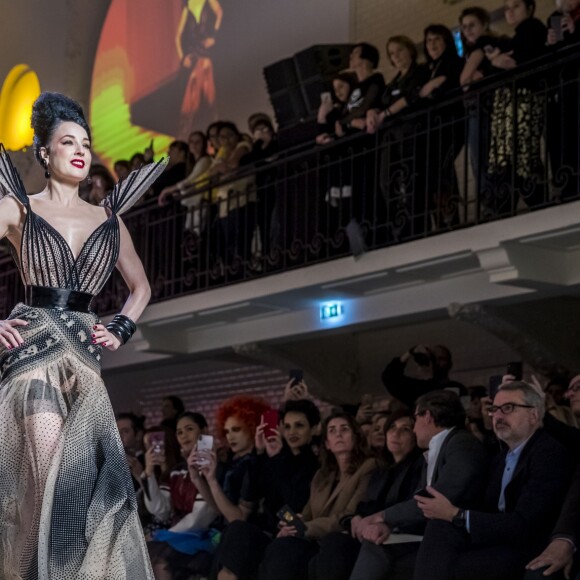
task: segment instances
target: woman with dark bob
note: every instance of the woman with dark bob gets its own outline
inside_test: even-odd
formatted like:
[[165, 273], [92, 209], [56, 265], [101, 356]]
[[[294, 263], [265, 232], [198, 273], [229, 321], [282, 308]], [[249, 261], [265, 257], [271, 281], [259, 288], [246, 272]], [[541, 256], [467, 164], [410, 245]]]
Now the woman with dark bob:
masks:
[[312, 478], [319, 467], [318, 460], [312, 449], [312, 438], [320, 427], [320, 412], [311, 400], [289, 400], [279, 413], [281, 427], [273, 433], [266, 430], [266, 424], [262, 422], [256, 430], [255, 444], [258, 457], [256, 463], [250, 468], [241, 499], [246, 508], [243, 518], [233, 521], [225, 531], [217, 554], [218, 580], [228, 580], [247, 579], [255, 577], [265, 550], [277, 533], [278, 511], [288, 505], [295, 513], [301, 513], [308, 500]]
[[308, 577], [309, 560], [319, 551], [319, 542], [328, 534], [342, 529], [340, 522], [343, 518], [354, 514], [358, 504], [364, 496], [371, 473], [376, 467], [376, 460], [369, 457], [367, 441], [360, 427], [353, 417], [339, 410], [330, 415], [323, 423], [320, 453], [321, 466], [314, 476], [310, 489], [310, 497], [296, 524], [286, 521], [280, 521], [276, 538], [266, 550], [259, 574], [260, 579], [300, 580]]
[[[43, 93], [33, 105], [34, 154], [46, 173], [46, 188], [30, 197], [4, 149], [0, 147], [0, 187], [7, 193], [0, 201], [0, 239], [6, 237], [11, 244], [25, 287], [25, 301], [16, 306], [7, 319], [0, 322], [0, 529], [0, 566], [3, 578], [23, 580], [85, 578], [119, 578], [139, 580], [153, 578], [139, 519], [133, 484], [107, 392], [99, 374], [103, 347], [115, 352], [136, 331], [136, 322], [150, 299], [150, 289], [144, 270], [120, 215], [134, 204], [163, 170], [166, 163], [145, 166], [116, 187], [101, 206], [92, 206], [78, 197], [79, 186], [88, 175], [91, 163], [91, 134], [80, 104], [58, 93]], [[98, 294], [116, 266], [131, 292], [121, 311], [105, 326], [91, 309], [93, 295]]]

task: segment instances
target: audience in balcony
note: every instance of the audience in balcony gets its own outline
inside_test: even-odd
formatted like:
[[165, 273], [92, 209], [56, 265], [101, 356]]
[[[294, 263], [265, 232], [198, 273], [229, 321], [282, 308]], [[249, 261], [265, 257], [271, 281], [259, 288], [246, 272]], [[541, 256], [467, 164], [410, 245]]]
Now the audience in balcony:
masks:
[[[211, 191], [211, 200], [214, 205], [214, 211], [217, 216], [217, 238], [214, 246], [223, 263], [238, 268], [242, 267], [239, 262], [249, 261], [252, 241], [255, 225], [255, 208], [256, 196], [254, 176], [243, 177], [234, 181], [229, 181], [239, 168], [242, 158], [251, 151], [252, 145], [243, 138], [236, 125], [230, 122], [221, 122], [219, 133], [219, 139], [220, 147], [209, 171], [209, 176], [219, 183]], [[220, 180], [226, 181], [225, 185], [219, 185]]]
[[356, 75], [350, 72], [344, 72], [337, 74], [332, 80], [333, 94], [324, 93], [317, 115], [318, 133], [316, 139], [316, 143], [322, 145], [330, 143], [334, 140], [336, 123], [341, 121], [349, 112], [348, 105], [352, 93], [358, 82]]
[[[545, 102], [538, 90], [538, 80], [529, 79], [512, 85], [508, 84], [494, 91], [491, 115], [491, 130], [487, 181], [484, 194], [486, 210], [492, 216], [508, 215], [516, 208], [520, 196], [529, 208], [533, 208], [547, 202], [541, 147]], [[488, 40], [489, 44], [485, 46], [486, 56], [494, 68], [500, 70], [509, 70], [545, 54], [547, 30], [543, 23], [534, 16], [536, 5], [535, 0], [506, 0], [504, 6], [506, 22], [516, 33], [509, 39]], [[517, 128], [514, 136], [514, 115], [517, 119]]]
[[376, 72], [380, 58], [379, 50], [373, 45], [363, 42], [354, 46], [351, 53], [349, 67], [357, 77], [358, 82], [351, 93], [347, 105], [347, 113], [335, 122], [335, 136], [340, 137], [348, 133], [364, 130], [366, 126], [366, 116], [368, 111], [379, 106], [381, 97], [385, 84], [383, 74]]
[[131, 170], [129, 161], [123, 159], [115, 162], [114, 165], [114, 171], [116, 176], [118, 180], [123, 180], [127, 178]]
[[176, 140], [171, 143], [168, 150], [169, 162], [166, 168], [159, 178], [153, 184], [151, 190], [151, 195], [157, 200], [162, 191], [171, 186], [175, 186], [179, 182], [184, 181], [189, 172], [188, 170], [190, 163], [190, 152], [188, 144], [184, 141]]
[[267, 547], [260, 569], [259, 577], [265, 580], [275, 578], [279, 580], [301, 580], [308, 577], [308, 569], [311, 558], [318, 552], [320, 540], [329, 533], [342, 530], [340, 522], [343, 517], [354, 513], [356, 507], [364, 496], [371, 473], [376, 468], [376, 461], [368, 456], [368, 449], [365, 438], [359, 426], [351, 416], [342, 412], [334, 412], [324, 421], [322, 429], [322, 441], [320, 450], [321, 466], [312, 480], [310, 496], [301, 516], [302, 525], [280, 521], [276, 539]]
[[217, 555], [217, 563], [219, 570], [218, 580], [231, 580], [255, 577], [264, 552], [278, 531], [278, 512], [287, 505], [296, 513], [301, 513], [309, 498], [311, 480], [319, 466], [311, 445], [313, 437], [320, 428], [320, 411], [310, 400], [291, 400], [286, 402], [280, 413], [280, 424], [279, 431], [265, 433], [266, 424], [262, 423], [257, 427], [255, 442], [258, 459], [250, 469], [242, 494], [242, 502], [247, 506], [246, 519], [237, 520], [231, 523], [224, 533]]
[[[431, 210], [435, 228], [449, 227], [458, 224], [458, 207], [460, 195], [454, 162], [464, 144], [465, 136], [465, 129], [463, 121], [463, 106], [458, 100], [448, 105], [436, 107], [431, 116], [427, 142], [427, 150], [422, 152], [427, 160], [428, 186], [428, 203]], [[451, 31], [443, 25], [434, 24], [427, 27], [424, 32], [424, 50], [430, 75], [418, 95], [432, 103], [445, 99], [450, 92], [458, 89], [460, 76], [463, 66], [462, 61], [458, 55]]]
[[[460, 85], [467, 91], [471, 89], [474, 84], [489, 75], [492, 67], [490, 62], [485, 55], [486, 38], [495, 35], [490, 29], [490, 16], [487, 10], [480, 7], [471, 7], [463, 10], [459, 18], [461, 36], [465, 59], [465, 64], [460, 76]], [[489, 138], [489, 119], [485, 108], [477, 97], [471, 98], [467, 96], [464, 101], [467, 117], [467, 150], [473, 175], [476, 182], [476, 192], [479, 192], [479, 178], [482, 173], [482, 158], [486, 158], [487, 142]]]
[[[577, 153], [579, 145], [578, 136], [578, 124], [579, 120], [578, 103], [579, 96], [577, 78], [577, 65], [563, 65], [560, 70], [547, 76], [553, 88], [548, 94], [546, 133], [546, 141], [550, 162], [552, 181], [558, 199], [564, 201], [578, 195], [578, 170]], [[548, 31], [547, 40], [550, 50], [555, 51], [574, 45], [580, 41], [580, 0], [564, 0], [557, 3], [558, 8], [548, 19]]]
[[98, 164], [92, 164], [90, 171], [90, 188], [87, 201], [94, 205], [100, 205], [106, 197], [113, 189], [116, 182], [112, 175], [105, 166]]

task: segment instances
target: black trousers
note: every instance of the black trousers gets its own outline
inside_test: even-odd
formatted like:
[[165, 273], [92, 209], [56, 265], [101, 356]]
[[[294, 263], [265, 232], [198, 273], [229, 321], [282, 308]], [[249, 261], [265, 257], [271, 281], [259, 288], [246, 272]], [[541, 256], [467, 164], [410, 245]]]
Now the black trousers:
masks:
[[311, 559], [309, 569], [309, 580], [348, 580], [357, 559], [361, 547], [361, 543], [348, 534], [337, 532], [333, 532], [324, 537], [320, 544], [320, 551]]
[[520, 548], [514, 545], [479, 546], [472, 544], [471, 539], [467, 531], [455, 527], [450, 523], [439, 520], [433, 520], [428, 523], [417, 557], [414, 580], [521, 580], [525, 572], [525, 566], [531, 558], [529, 549]]
[[236, 575], [241, 580], [257, 578], [258, 568], [267, 547], [272, 542], [272, 538], [258, 527], [253, 524], [243, 521], [234, 521], [228, 526], [223, 534], [216, 556], [218, 569], [225, 568]]
[[318, 551], [319, 547], [317, 542], [302, 538], [292, 537], [277, 538], [270, 544], [266, 550], [263, 560], [260, 566], [259, 575], [259, 580], [304, 580], [308, 578], [308, 570], [310, 561]]

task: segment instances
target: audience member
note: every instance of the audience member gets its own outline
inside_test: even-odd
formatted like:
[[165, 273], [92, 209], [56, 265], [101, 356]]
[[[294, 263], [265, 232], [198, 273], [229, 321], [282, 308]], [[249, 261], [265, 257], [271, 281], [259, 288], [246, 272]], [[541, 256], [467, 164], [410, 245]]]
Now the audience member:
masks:
[[146, 466], [142, 484], [144, 502], [147, 509], [157, 522], [170, 522], [171, 527], [167, 536], [161, 536], [163, 540], [155, 539], [147, 544], [155, 574], [157, 580], [171, 579], [181, 568], [189, 566], [191, 558], [177, 550], [173, 546], [180, 533], [188, 531], [192, 527], [191, 514], [196, 503], [203, 500], [197, 498], [198, 490], [189, 475], [187, 459], [195, 447], [201, 434], [207, 432], [207, 421], [200, 413], [184, 412], [178, 416], [176, 435], [182, 459], [174, 468], [170, 468], [167, 461], [166, 442], [167, 432], [172, 433], [169, 429], [148, 434], [151, 444], [146, 454]]
[[134, 171], [140, 169], [144, 164], [145, 166], [146, 162], [145, 157], [143, 153], [137, 152], [131, 157], [130, 161], [130, 165], [131, 171]]
[[410, 499], [417, 490], [425, 463], [422, 452], [417, 446], [416, 439], [413, 430], [413, 417], [408, 411], [398, 411], [388, 418], [383, 431], [383, 444], [386, 436], [387, 464], [373, 472], [364, 499], [359, 504], [353, 517], [342, 520], [342, 526], [350, 533], [334, 532], [324, 537], [321, 543], [320, 551], [311, 561], [309, 575], [310, 580], [348, 580], [361, 548], [361, 543], [355, 533], [363, 518], [396, 504]]
[[115, 182], [113, 177], [107, 168], [99, 164], [93, 164], [90, 169], [90, 173], [89, 173], [91, 185], [88, 201], [94, 205], [100, 205], [113, 189], [115, 185]]
[[344, 116], [348, 114], [348, 104], [353, 91], [357, 84], [358, 80], [355, 74], [348, 72], [343, 72], [336, 75], [332, 80], [333, 94], [323, 93], [321, 96], [321, 103], [317, 115], [318, 133], [316, 139], [316, 143], [321, 145], [331, 143], [334, 139], [336, 123], [341, 121]]
[[[446, 106], [440, 105], [433, 111], [424, 155], [427, 160], [428, 188], [428, 203], [433, 213], [436, 229], [458, 224], [459, 187], [455, 170], [455, 160], [464, 144], [465, 127], [463, 121], [463, 105], [456, 101]], [[424, 52], [426, 56], [430, 77], [420, 89], [419, 96], [432, 102], [439, 102], [445, 98], [449, 92], [458, 89], [460, 76], [463, 64], [458, 54], [451, 31], [445, 26], [438, 24], [431, 24], [424, 30]], [[420, 148], [416, 148], [416, 154], [420, 154]]]
[[[414, 430], [419, 448], [428, 450], [418, 489], [422, 490], [429, 489], [470, 507], [476, 504], [482, 490], [488, 462], [486, 452], [479, 442], [465, 430], [465, 412], [458, 395], [449, 391], [434, 391], [421, 396], [417, 401], [414, 414], [415, 420]], [[394, 532], [421, 534], [426, 524], [426, 517], [419, 508], [415, 499], [407, 499], [378, 511], [358, 521], [350, 533], [363, 543], [350, 578], [354, 580], [383, 580], [396, 571], [409, 570], [419, 547], [417, 542], [398, 543], [383, 545]], [[428, 574], [419, 578], [431, 578]]]
[[[395, 357], [387, 366], [383, 372], [382, 377], [383, 383], [391, 395], [409, 407], [413, 407], [417, 398], [422, 395], [431, 391], [442, 389], [452, 390], [459, 396], [467, 395], [467, 391], [462, 384], [449, 379], [449, 372], [452, 367], [452, 358], [451, 353], [447, 347], [440, 345], [433, 347], [426, 347], [422, 345], [413, 347], [399, 357]], [[413, 378], [405, 375], [405, 367], [412, 358], [416, 364], [419, 372], [419, 378]]]
[[170, 428], [175, 431], [177, 427], [177, 419], [185, 410], [183, 402], [179, 397], [172, 395], [163, 398], [162, 403], [162, 426]]
[[[516, 208], [520, 195], [530, 209], [546, 202], [545, 195], [544, 169], [541, 152], [541, 139], [543, 131], [543, 110], [545, 105], [536, 80], [529, 79], [518, 83], [514, 88], [510, 83], [495, 90], [493, 96], [487, 182], [484, 203], [492, 216], [499, 216]], [[545, 54], [547, 30], [543, 23], [534, 17], [536, 0], [505, 0], [504, 8], [506, 21], [516, 34], [510, 39], [487, 39], [488, 43], [484, 48], [487, 57], [495, 69], [509, 70]], [[514, 115], [517, 119], [517, 129], [514, 136]]]
[[152, 195], [157, 199], [163, 190], [182, 181], [187, 177], [190, 153], [188, 144], [183, 141], [173, 141], [169, 146], [168, 152], [169, 162], [164, 171], [160, 176], [153, 184], [151, 189]]
[[119, 160], [114, 163], [114, 170], [118, 180], [125, 180], [128, 176], [131, 171], [129, 161], [125, 160]]
[[220, 147], [219, 137], [219, 133], [221, 128], [221, 121], [215, 121], [208, 126], [206, 132], [206, 136], [208, 144], [208, 152], [213, 159], [217, 154]]
[[322, 429], [321, 466], [312, 480], [310, 497], [297, 523], [280, 522], [277, 537], [267, 548], [260, 568], [259, 577], [264, 580], [275, 578], [279, 580], [301, 580], [308, 577], [309, 560], [318, 552], [318, 542], [327, 534], [341, 529], [340, 522], [343, 517], [353, 514], [356, 507], [364, 495], [372, 471], [376, 465], [376, 461], [368, 457], [368, 447], [359, 426], [350, 415], [342, 412], [335, 412], [325, 420]]
[[502, 386], [495, 398], [489, 412], [493, 419], [493, 428], [498, 438], [506, 444], [508, 449], [496, 457], [486, 489], [482, 509], [475, 509], [463, 501], [451, 498], [443, 491], [427, 487], [433, 498], [416, 496], [417, 504], [429, 520], [416, 562], [415, 578], [484, 580], [522, 577], [526, 563], [545, 545], [559, 511], [562, 496], [566, 490], [570, 479], [571, 461], [564, 447], [540, 429], [545, 406], [541, 394], [527, 383], [516, 381]]
[[280, 431], [269, 434], [265, 433], [266, 423], [261, 423], [257, 428], [255, 441], [258, 458], [256, 464], [251, 467], [242, 494], [242, 501], [252, 510], [248, 521], [238, 520], [231, 523], [224, 533], [217, 556], [219, 571], [218, 580], [230, 580], [255, 577], [265, 550], [277, 532], [278, 512], [287, 505], [296, 513], [301, 513], [308, 500], [311, 481], [318, 468], [318, 460], [312, 449], [312, 439], [320, 425], [320, 414], [318, 408], [309, 400], [291, 400], [286, 403], [280, 413], [281, 422]]

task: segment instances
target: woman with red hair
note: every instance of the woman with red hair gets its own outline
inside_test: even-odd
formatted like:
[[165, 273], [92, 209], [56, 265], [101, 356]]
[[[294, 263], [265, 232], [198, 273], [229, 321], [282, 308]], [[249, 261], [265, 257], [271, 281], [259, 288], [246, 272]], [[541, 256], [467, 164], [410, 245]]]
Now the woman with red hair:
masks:
[[194, 450], [188, 460], [190, 476], [195, 486], [206, 502], [220, 513], [218, 520], [211, 527], [222, 527], [229, 522], [247, 517], [249, 508], [240, 501], [242, 483], [247, 472], [255, 457], [254, 450], [255, 432], [263, 414], [269, 407], [262, 399], [249, 396], [237, 396], [225, 401], [217, 411], [218, 434], [227, 441], [228, 455], [226, 462], [218, 461], [215, 451], [208, 452]]

